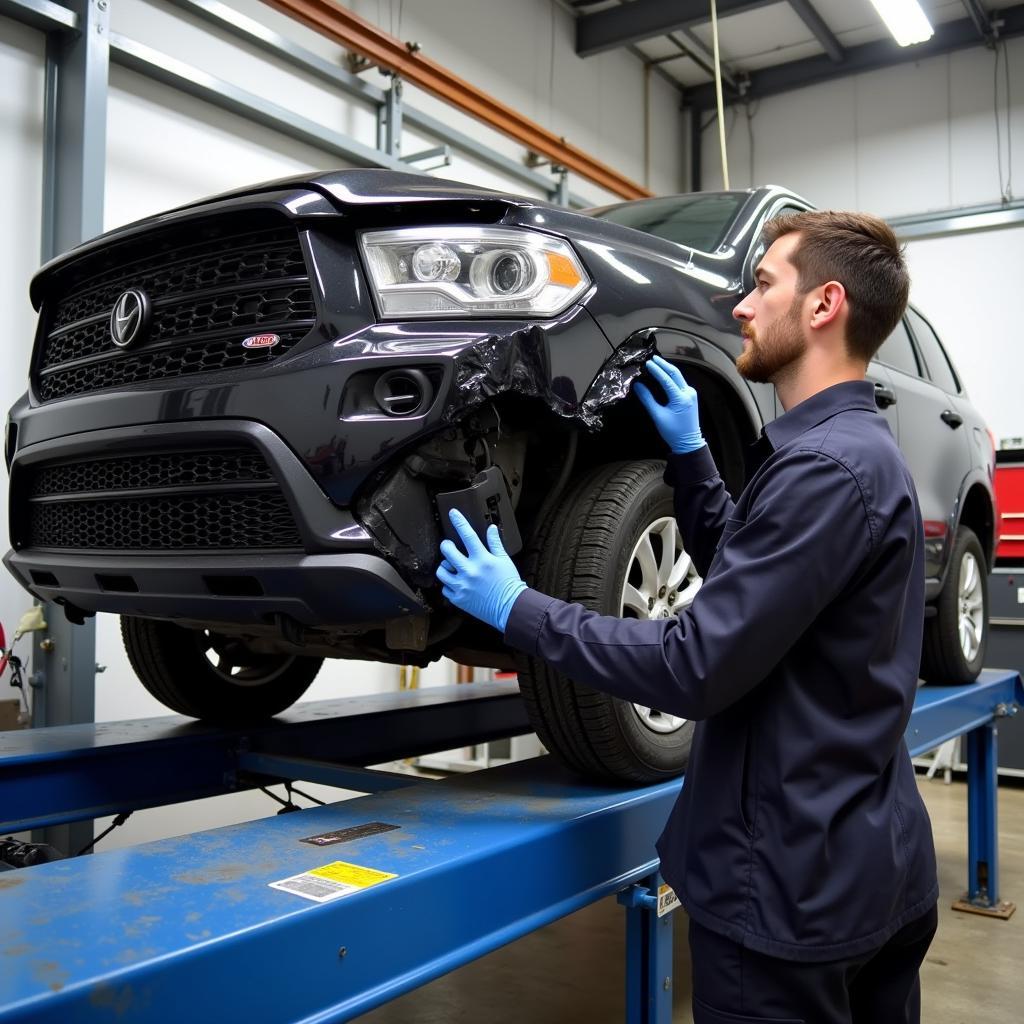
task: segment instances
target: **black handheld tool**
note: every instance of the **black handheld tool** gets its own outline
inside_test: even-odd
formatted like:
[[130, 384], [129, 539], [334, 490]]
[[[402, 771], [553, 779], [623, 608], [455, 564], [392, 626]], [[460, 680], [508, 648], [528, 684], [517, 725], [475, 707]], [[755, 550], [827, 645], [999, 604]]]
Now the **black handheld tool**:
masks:
[[449, 512], [453, 507], [460, 511], [485, 543], [487, 526], [493, 524], [498, 527], [506, 553], [512, 556], [522, 549], [522, 540], [503, 474], [498, 466], [492, 466], [476, 476], [470, 486], [461, 490], [437, 494], [437, 505], [444, 536], [454, 542], [462, 549], [462, 544], [449, 518]]

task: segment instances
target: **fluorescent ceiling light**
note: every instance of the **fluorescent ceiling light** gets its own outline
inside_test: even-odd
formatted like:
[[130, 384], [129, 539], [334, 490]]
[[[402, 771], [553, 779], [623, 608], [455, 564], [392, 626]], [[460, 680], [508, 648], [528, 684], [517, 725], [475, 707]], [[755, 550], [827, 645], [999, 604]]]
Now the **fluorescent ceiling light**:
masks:
[[932, 37], [934, 30], [917, 0], [870, 0], [900, 46], [907, 46], [925, 41]]

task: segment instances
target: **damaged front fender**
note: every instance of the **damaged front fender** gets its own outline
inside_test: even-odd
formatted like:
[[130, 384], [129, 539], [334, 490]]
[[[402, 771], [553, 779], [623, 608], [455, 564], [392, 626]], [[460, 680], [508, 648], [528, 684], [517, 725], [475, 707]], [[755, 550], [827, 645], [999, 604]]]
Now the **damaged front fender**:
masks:
[[645, 363], [656, 351], [654, 329], [639, 330], [614, 350], [580, 394], [579, 375], [560, 375], [554, 372], [551, 363], [552, 346], [545, 331], [537, 325], [509, 335], [490, 337], [460, 352], [455, 360], [454, 395], [446, 410], [445, 419], [452, 423], [474, 406], [503, 394], [513, 394], [540, 399], [559, 417], [577, 420], [594, 432], [602, 428], [602, 410], [628, 396], [633, 381], [641, 374]]

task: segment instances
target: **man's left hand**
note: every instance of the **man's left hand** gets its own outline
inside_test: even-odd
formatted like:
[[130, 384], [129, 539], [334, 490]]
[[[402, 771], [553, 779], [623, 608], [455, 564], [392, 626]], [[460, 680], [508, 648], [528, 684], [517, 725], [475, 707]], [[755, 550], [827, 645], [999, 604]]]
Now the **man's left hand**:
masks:
[[486, 548], [471, 525], [457, 509], [451, 509], [450, 519], [466, 550], [464, 554], [454, 542], [445, 539], [439, 547], [444, 558], [435, 575], [443, 584], [442, 594], [457, 607], [503, 632], [515, 600], [527, 587], [511, 559], [504, 550], [498, 529], [493, 524], [488, 527]]

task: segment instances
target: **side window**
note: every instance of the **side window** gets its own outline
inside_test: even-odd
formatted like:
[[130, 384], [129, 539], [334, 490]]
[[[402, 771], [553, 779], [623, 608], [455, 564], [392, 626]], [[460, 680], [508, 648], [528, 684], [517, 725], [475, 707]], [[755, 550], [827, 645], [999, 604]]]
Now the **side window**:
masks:
[[767, 249], [761, 233], [765, 224], [773, 218], [786, 214], [805, 212], [804, 208], [786, 205], [771, 210], [770, 214], [762, 221], [754, 238], [744, 264], [743, 279], [744, 292], [749, 293], [754, 288], [754, 272]]
[[876, 357], [882, 363], [911, 375], [918, 376], [922, 375], [912, 343], [904, 321], [901, 320], [894, 331], [878, 350]]
[[916, 339], [925, 361], [928, 373], [934, 383], [948, 393], [957, 394], [961, 389], [958, 379], [947, 356], [930, 324], [913, 308], [908, 307], [907, 313]]

